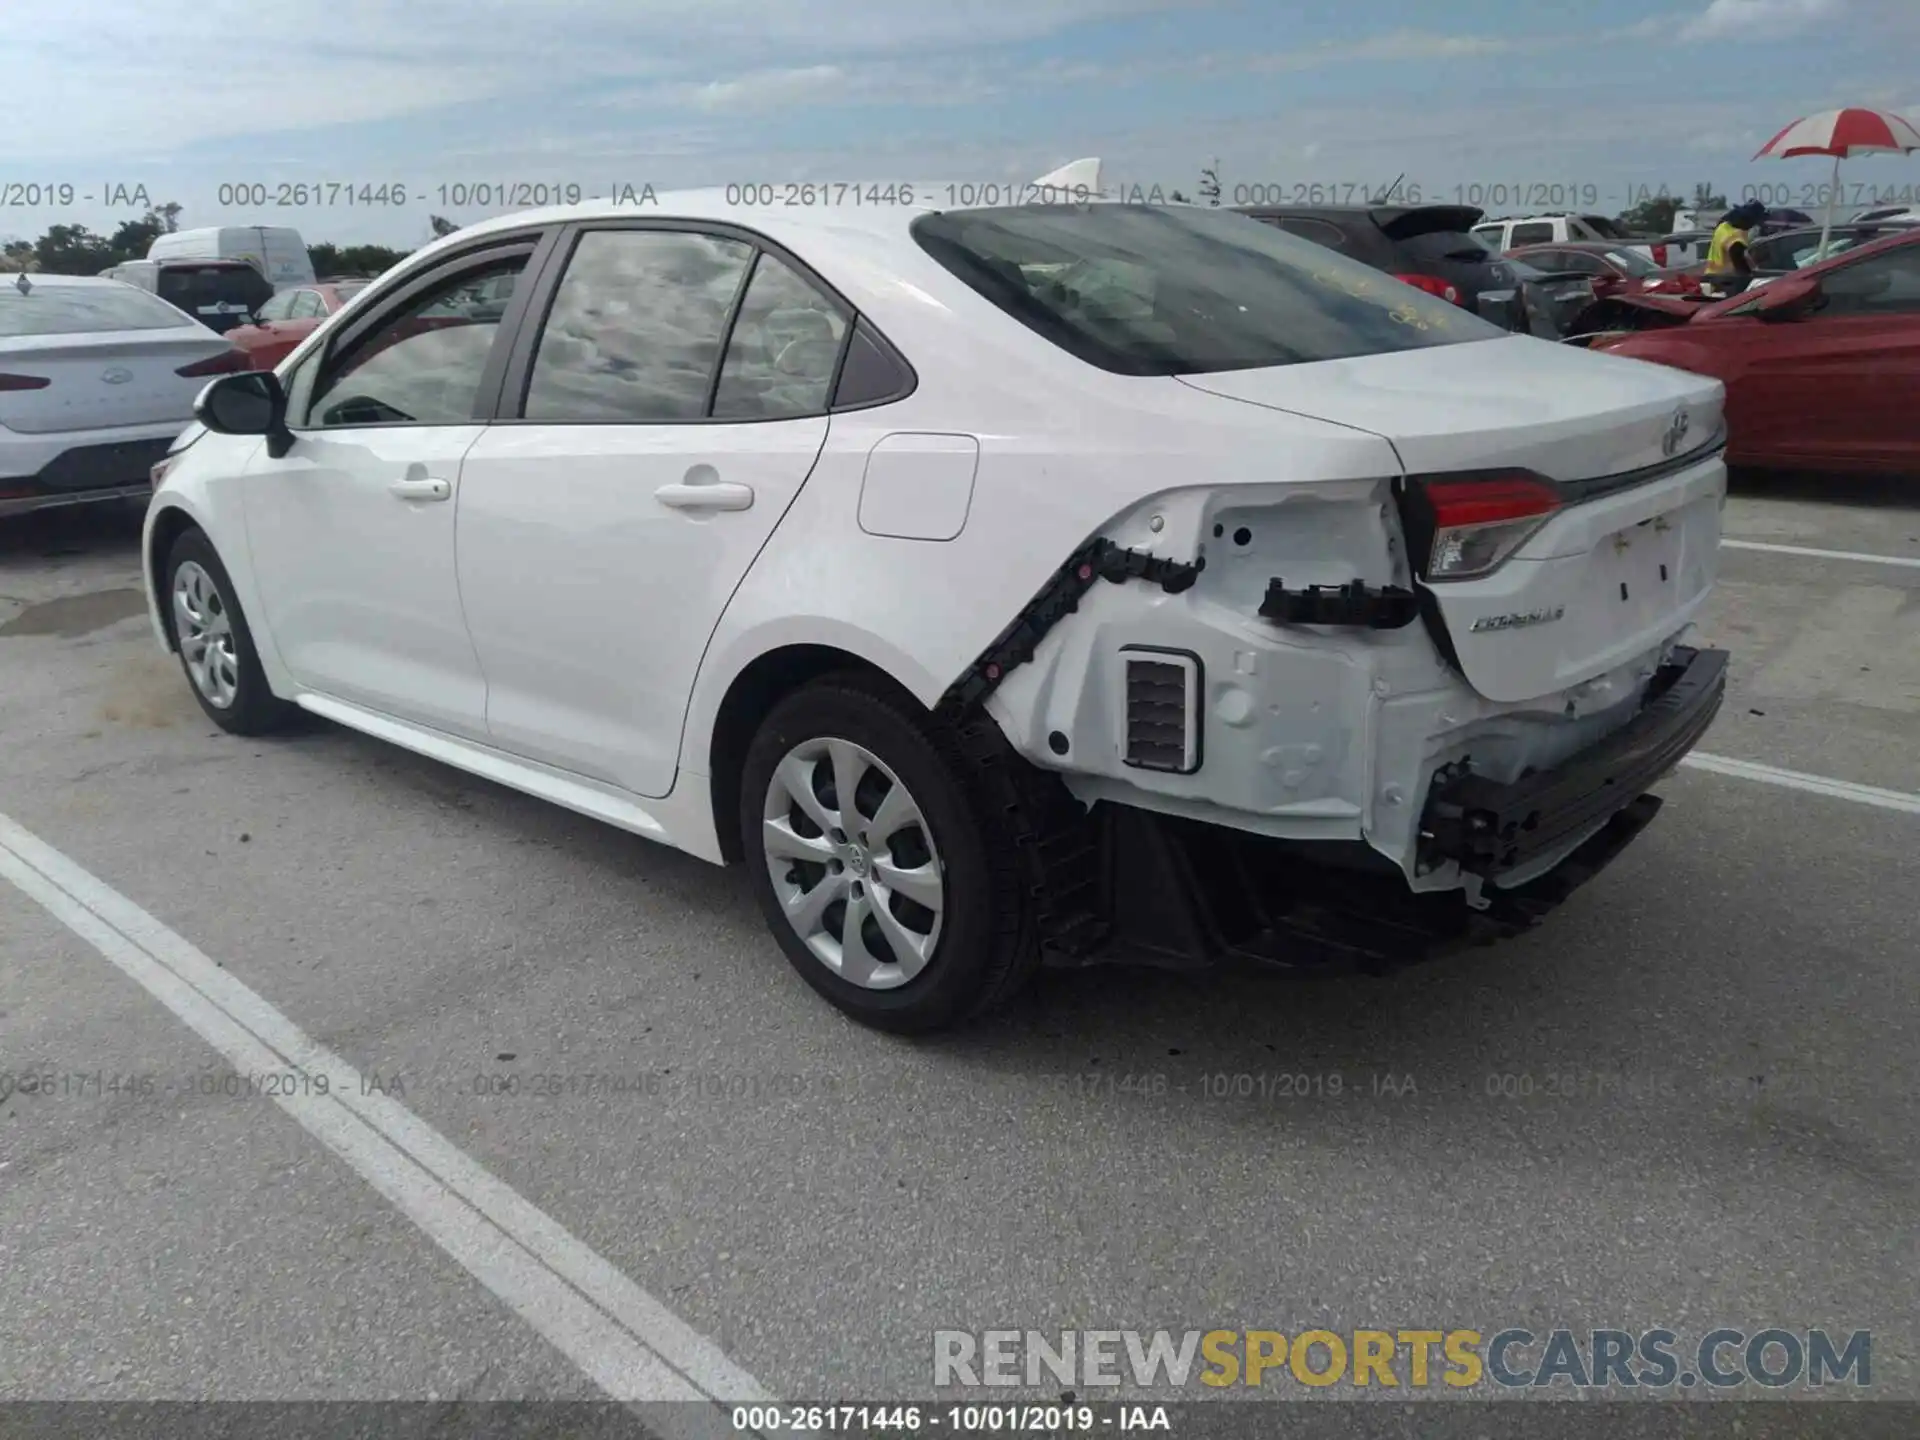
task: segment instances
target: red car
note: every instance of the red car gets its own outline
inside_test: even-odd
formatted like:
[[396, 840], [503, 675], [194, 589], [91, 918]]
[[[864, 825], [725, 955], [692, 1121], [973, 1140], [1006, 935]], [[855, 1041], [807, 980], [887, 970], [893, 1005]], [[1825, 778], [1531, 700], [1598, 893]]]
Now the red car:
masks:
[[250, 322], [228, 332], [227, 338], [248, 356], [249, 369], [270, 371], [295, 348], [327, 317], [343, 307], [348, 300], [370, 282], [364, 279], [341, 279], [280, 291], [260, 306]]
[[1730, 463], [1758, 467], [1920, 473], [1920, 231], [1871, 242], [1724, 301], [1692, 307], [1666, 296], [1627, 297], [1615, 304], [1644, 311], [1638, 318], [1655, 327], [1596, 338], [1590, 348], [1673, 366], [1720, 379], [1726, 386]]
[[1604, 299], [1619, 294], [1679, 294], [1700, 290], [1698, 278], [1682, 270], [1663, 269], [1645, 256], [1613, 242], [1572, 242], [1521, 246], [1507, 251], [1508, 258], [1520, 260], [1539, 270], [1555, 274], [1580, 274], [1591, 278], [1596, 298]]

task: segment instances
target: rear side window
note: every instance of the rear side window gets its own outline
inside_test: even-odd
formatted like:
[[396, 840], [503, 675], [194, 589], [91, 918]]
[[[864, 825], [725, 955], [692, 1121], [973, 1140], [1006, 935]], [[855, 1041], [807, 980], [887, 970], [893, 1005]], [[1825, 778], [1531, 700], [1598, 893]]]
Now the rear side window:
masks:
[[1133, 375], [1172, 375], [1279, 366], [1495, 338], [1506, 333], [1444, 300], [1426, 295], [1360, 263], [1236, 213], [1208, 208], [1096, 204], [1082, 207], [1042, 206], [948, 212], [920, 217], [911, 228], [917, 242], [937, 261], [988, 301], [1062, 349], [1104, 370]]
[[12, 281], [0, 286], [0, 338], [174, 328], [191, 324], [187, 317], [149, 293], [119, 283], [79, 286], [32, 283], [30, 276], [28, 293], [22, 294]]
[[1468, 263], [1486, 262], [1492, 253], [1469, 232], [1454, 230], [1431, 230], [1394, 240], [1394, 250], [1399, 259], [1417, 264], [1430, 264], [1439, 262]]
[[1550, 222], [1531, 222], [1513, 225], [1508, 242], [1508, 248], [1514, 248], [1522, 245], [1552, 242], [1555, 238], [1554, 225]]
[[1490, 249], [1498, 249], [1502, 247], [1504, 236], [1504, 229], [1500, 224], [1474, 227], [1471, 233], [1474, 238]]
[[590, 231], [581, 237], [557, 289], [534, 355], [523, 415], [529, 421], [587, 421], [631, 424], [704, 418], [729, 316], [755, 249], [743, 241], [700, 233], [659, 230]]
[[711, 412], [715, 419], [777, 419], [819, 414], [826, 410], [847, 327], [842, 311], [784, 263], [764, 251], [758, 259], [727, 343]]

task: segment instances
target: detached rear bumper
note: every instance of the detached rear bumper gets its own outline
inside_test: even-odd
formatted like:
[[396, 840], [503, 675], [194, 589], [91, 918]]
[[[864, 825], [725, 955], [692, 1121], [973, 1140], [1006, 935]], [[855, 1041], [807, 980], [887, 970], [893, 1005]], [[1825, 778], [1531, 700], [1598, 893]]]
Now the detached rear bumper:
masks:
[[1727, 651], [1695, 650], [1681, 647], [1651, 681], [1648, 702], [1627, 726], [1557, 767], [1507, 784], [1457, 769], [1432, 785], [1422, 819], [1421, 858], [1423, 865], [1455, 861], [1468, 873], [1491, 881], [1562, 849], [1629, 806], [1691, 750], [1716, 716], [1725, 695]]

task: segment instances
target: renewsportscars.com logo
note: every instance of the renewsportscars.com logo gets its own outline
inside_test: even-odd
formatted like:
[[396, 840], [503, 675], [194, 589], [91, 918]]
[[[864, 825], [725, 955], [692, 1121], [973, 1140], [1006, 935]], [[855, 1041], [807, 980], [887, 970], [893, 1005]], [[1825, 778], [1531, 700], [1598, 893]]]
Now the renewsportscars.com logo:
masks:
[[1475, 1387], [1617, 1389], [1858, 1386], [1871, 1385], [1871, 1331], [1852, 1331], [1840, 1340], [1824, 1329], [1715, 1329], [1688, 1343], [1672, 1330], [1503, 1329], [1488, 1336], [1478, 1329], [1409, 1329], [1190, 1331], [935, 1331], [933, 1351], [935, 1387], [1134, 1387], [1138, 1389], [1177, 1389], [1196, 1384], [1214, 1388], [1298, 1385], [1467, 1390]]

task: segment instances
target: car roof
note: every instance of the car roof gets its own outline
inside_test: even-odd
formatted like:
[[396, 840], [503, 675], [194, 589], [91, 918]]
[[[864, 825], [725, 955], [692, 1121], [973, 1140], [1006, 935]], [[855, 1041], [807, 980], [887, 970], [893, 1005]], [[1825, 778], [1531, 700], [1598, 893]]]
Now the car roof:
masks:
[[1570, 250], [1603, 253], [1617, 252], [1636, 243], [1629, 239], [1607, 240], [1582, 240], [1551, 242], [1532, 242], [1516, 248], [1516, 253], [1523, 253], [1528, 250]]
[[618, 219], [679, 219], [736, 224], [766, 233], [774, 238], [835, 232], [897, 237], [917, 217], [943, 208], [928, 204], [745, 205], [729, 201], [727, 188], [714, 188], [656, 193], [651, 201], [637, 204], [606, 197], [588, 199], [574, 204], [523, 210], [477, 222], [414, 252], [417, 257], [444, 248], [448, 243], [546, 225]]

